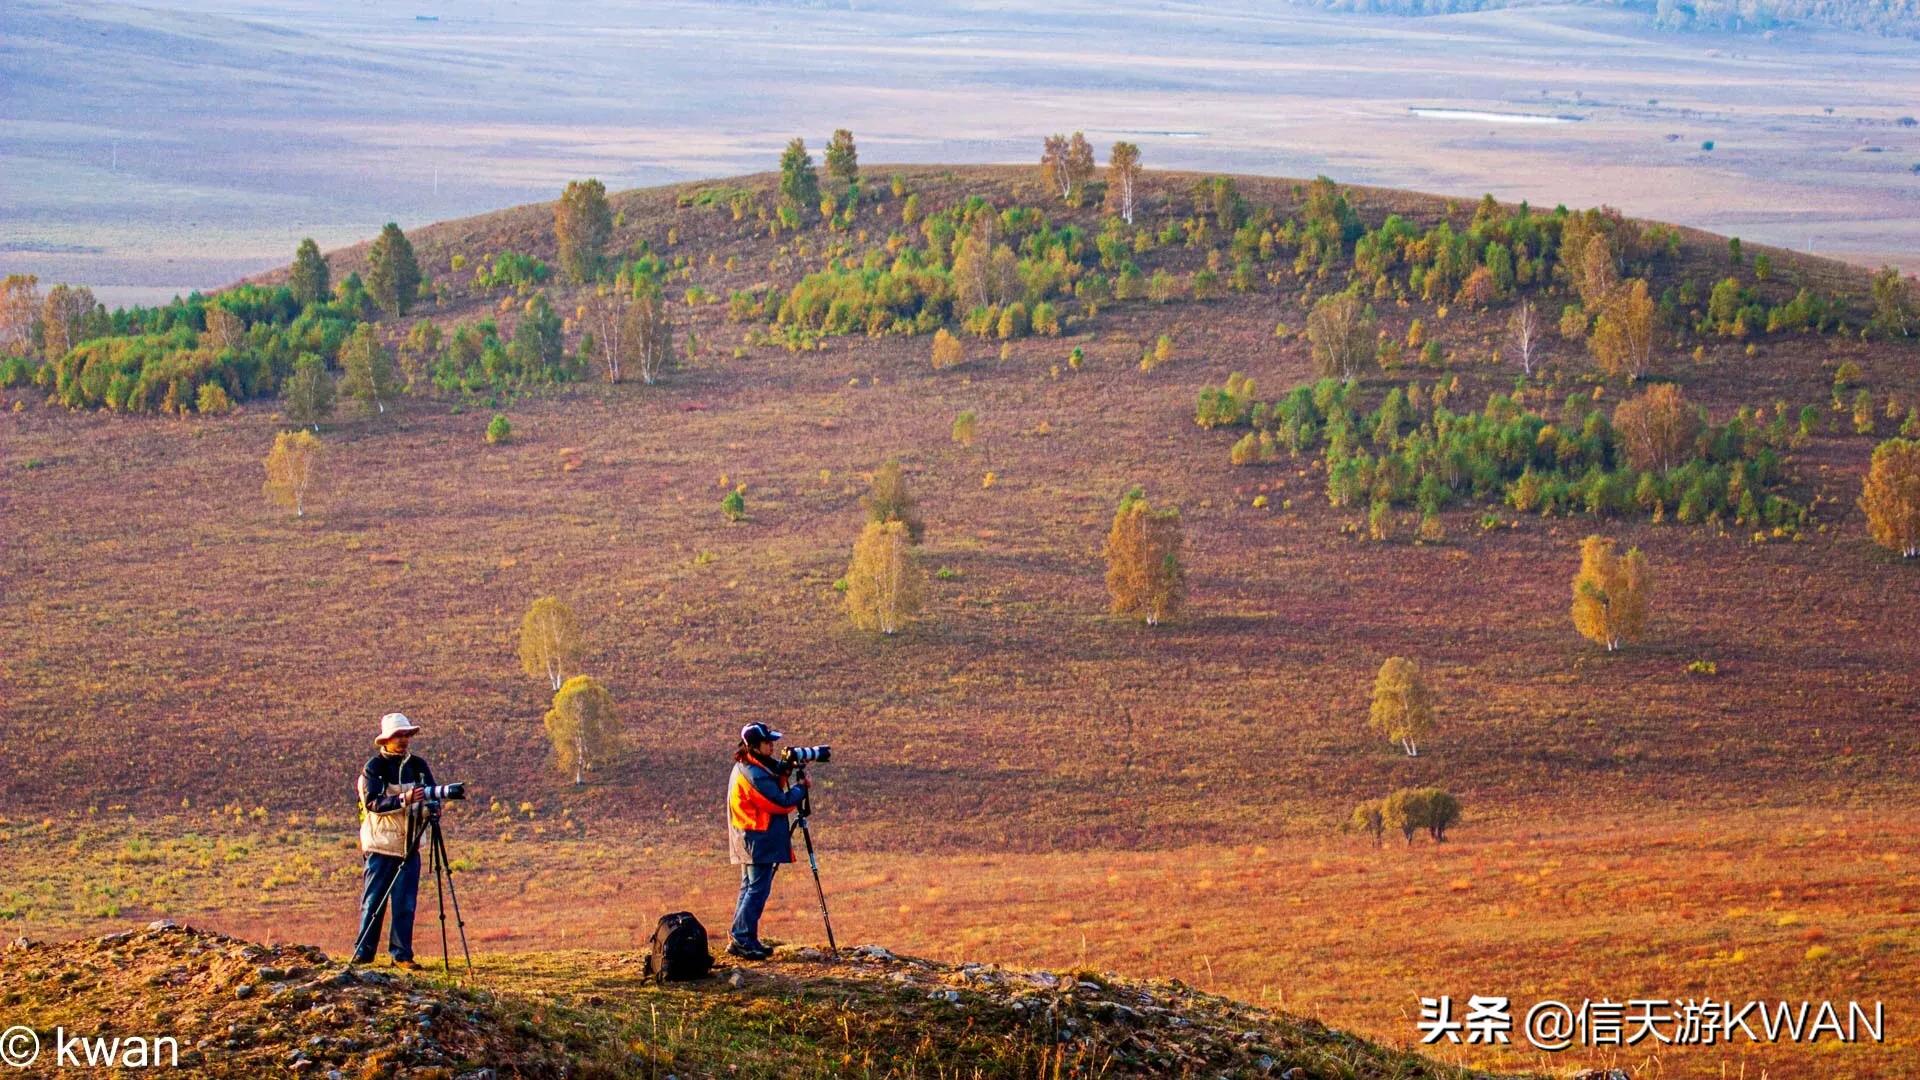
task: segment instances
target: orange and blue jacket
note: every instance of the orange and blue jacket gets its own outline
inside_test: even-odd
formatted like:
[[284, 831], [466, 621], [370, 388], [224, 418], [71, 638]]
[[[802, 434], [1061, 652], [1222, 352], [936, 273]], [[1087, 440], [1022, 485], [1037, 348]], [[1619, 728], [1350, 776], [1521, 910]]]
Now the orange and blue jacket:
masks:
[[730, 776], [728, 798], [729, 839], [730, 862], [737, 864], [768, 864], [794, 861], [788, 816], [799, 804], [806, 793], [804, 788], [791, 787], [787, 777], [768, 768], [758, 758], [750, 757], [745, 762], [736, 762]]

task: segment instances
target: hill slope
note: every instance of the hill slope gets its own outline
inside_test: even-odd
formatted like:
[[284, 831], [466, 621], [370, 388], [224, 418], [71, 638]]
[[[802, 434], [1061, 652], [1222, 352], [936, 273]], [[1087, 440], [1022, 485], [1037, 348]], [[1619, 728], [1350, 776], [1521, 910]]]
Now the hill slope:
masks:
[[1481, 1075], [1391, 1050], [1317, 1024], [1170, 983], [1147, 984], [1088, 972], [1021, 972], [974, 964], [942, 965], [863, 945], [830, 961], [820, 950], [783, 948], [774, 961], [737, 968], [721, 965], [709, 979], [662, 988], [642, 979], [639, 955], [579, 952], [483, 957], [470, 982], [377, 968], [346, 969], [312, 946], [265, 945], [157, 922], [144, 929], [51, 945], [16, 942], [0, 954], [0, 1000], [42, 1033], [44, 1065], [54, 1060], [56, 1024], [71, 1038], [119, 1037], [125, 1055], [138, 1039], [174, 1038], [187, 1075], [248, 1078], [283, 1068], [310, 1077], [662, 1076], [678, 1077], [1117, 1076], [1293, 1077], [1297, 1080], [1452, 1080]]
[[[267, 398], [228, 418], [66, 413], [26, 389], [1, 412], [0, 591], [19, 618], [0, 619], [2, 850], [0, 915], [35, 935], [96, 932], [102, 918], [187, 918], [236, 933], [344, 944], [357, 870], [350, 784], [380, 714], [399, 707], [428, 728], [420, 748], [441, 776], [474, 784], [454, 835], [486, 950], [631, 947], [664, 909], [724, 919], [738, 884], [724, 857], [719, 791], [739, 725], [766, 719], [798, 741], [835, 743], [817, 807], [836, 921], [916, 954], [1037, 966], [1096, 963], [1294, 1009], [1388, 1041], [1407, 1038], [1419, 996], [1494, 992], [1523, 1000], [1636, 993], [1898, 998], [1912, 985], [1911, 916], [1920, 848], [1909, 825], [1920, 669], [1912, 627], [1914, 567], [1869, 542], [1853, 504], [1869, 453], [1920, 395], [1913, 345], [1808, 329], [1733, 338], [1690, 329], [1729, 274], [1771, 307], [1813, 288], [1861, 318], [1866, 281], [1850, 268], [1773, 253], [1771, 273], [1733, 262], [1726, 238], [1687, 232], [1650, 266], [1656, 296], [1672, 288], [1684, 342], [1662, 342], [1652, 373], [1725, 423], [1743, 408], [1812, 424], [1781, 442], [1783, 490], [1808, 516], [1780, 532], [1633, 509], [1521, 511], [1492, 491], [1442, 507], [1436, 538], [1401, 504], [1371, 541], [1366, 502], [1334, 505], [1320, 448], [1234, 465], [1235, 431], [1196, 425], [1196, 392], [1244, 372], [1268, 401], [1313, 378], [1308, 311], [1346, 275], [1296, 271], [1297, 238], [1254, 252], [1248, 289], [1200, 300], [1190, 287], [1232, 243], [1195, 211], [1191, 177], [1153, 172], [1130, 259], [1181, 287], [1177, 296], [1069, 303], [1061, 336], [961, 337], [966, 364], [934, 371], [928, 333], [803, 335], [700, 297], [792, 286], [836, 261], [883, 257], [913, 194], [924, 216], [980, 197], [1097, 236], [1103, 215], [1042, 192], [1030, 169], [902, 168], [902, 196], [875, 182], [851, 225], [783, 230], [728, 205], [744, 189], [768, 205], [768, 176], [614, 194], [620, 254], [645, 244], [669, 262], [676, 340], [703, 343], [658, 385], [581, 383], [413, 394], [368, 417], [344, 409], [324, 425], [325, 486], [299, 520], [260, 497], [261, 460], [285, 424]], [[1498, 357], [1516, 298], [1481, 305], [1424, 299], [1400, 265], [1375, 305], [1386, 340], [1437, 342], [1362, 374], [1361, 406], [1448, 383], [1455, 415], [1481, 417], [1514, 401], [1518, 366]], [[552, 766], [541, 721], [551, 688], [523, 674], [513, 644], [522, 611], [543, 594], [567, 598], [588, 638], [581, 669], [607, 683], [627, 727], [627, 751], [576, 786]], [[501, 252], [553, 257], [550, 203], [412, 230], [440, 296], [380, 331], [399, 343], [421, 323], [514, 335], [532, 292], [475, 283], [472, 270]], [[891, 638], [854, 630], [835, 584], [863, 522], [867, 476], [898, 456], [926, 519], [927, 617]], [[1153, 628], [1108, 614], [1100, 551], [1118, 496], [1136, 484], [1185, 523], [1188, 608]], [[1568, 601], [1581, 538], [1596, 531], [1647, 553], [1658, 583], [1645, 637], [1612, 654], [1574, 632]], [[1366, 727], [1374, 675], [1390, 655], [1418, 659], [1436, 692], [1435, 728], [1413, 758]], [[1627, 388], [1598, 374], [1584, 344], [1551, 334], [1520, 402], [1560, 422], [1569, 401], [1604, 419]], [[1448, 788], [1466, 808], [1444, 843], [1340, 835], [1357, 802], [1427, 784]], [[1661, 1066], [1680, 1076], [1829, 1067], [1826, 1046], [1672, 1048]], [[1470, 230], [1478, 207], [1410, 193], [1347, 188], [1362, 225]], [[1846, 1067], [1883, 1078], [1920, 1076], [1920, 1052], [1903, 1032], [1885, 1047], [1847, 1047]], [[1239, 195], [1282, 222], [1303, 213], [1303, 184], [1242, 176]], [[769, 925], [789, 934], [815, 917], [803, 888], [776, 892]], [[1874, 406], [1864, 435], [1835, 376], [1849, 363]], [[1554, 323], [1576, 291], [1539, 278], [1527, 293]], [[1528, 1067], [1517, 1048], [1475, 1048], [1475, 1065]], [[723, 488], [745, 482], [745, 519], [721, 513]], [[564, 317], [585, 297], [550, 280], [545, 290]], [[512, 441], [483, 441], [493, 411], [512, 419]], [[973, 446], [951, 435], [962, 411], [978, 419]], [[1142, 370], [1162, 334], [1172, 355]], [[336, 281], [363, 261], [337, 252]]]

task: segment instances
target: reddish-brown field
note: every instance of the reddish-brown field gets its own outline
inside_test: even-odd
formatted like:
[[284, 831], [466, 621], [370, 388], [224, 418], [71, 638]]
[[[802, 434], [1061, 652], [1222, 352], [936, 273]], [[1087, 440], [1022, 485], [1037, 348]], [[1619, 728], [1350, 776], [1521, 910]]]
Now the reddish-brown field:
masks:
[[[35, 934], [158, 909], [233, 932], [298, 936], [344, 949], [355, 897], [351, 782], [382, 712], [400, 708], [427, 728], [416, 749], [478, 796], [452, 813], [451, 846], [473, 857], [468, 922], [486, 949], [626, 944], [682, 903], [724, 926], [733, 888], [720, 821], [726, 759], [740, 724], [766, 719], [800, 742], [832, 742], [816, 819], [840, 935], [937, 955], [1094, 966], [1182, 978], [1397, 1042], [1414, 1039], [1419, 996], [1824, 998], [1885, 1001], [1887, 1046], [1639, 1048], [1615, 1059], [1658, 1076], [1920, 1076], [1914, 1029], [1916, 843], [1909, 826], [1920, 680], [1916, 569], [1870, 543], [1853, 502], [1873, 439], [1834, 421], [1788, 461], [1816, 521], [1794, 541], [1678, 524], [1448, 511], [1442, 543], [1366, 542], [1310, 461], [1234, 469], [1229, 434], [1193, 424], [1194, 392], [1241, 370], [1272, 397], [1308, 377], [1300, 301], [1286, 281], [1214, 303], [1117, 303], [1063, 338], [969, 344], [970, 365], [932, 372], [926, 338], [831, 338], [818, 352], [747, 346], [720, 304], [680, 309], [706, 348], [659, 387], [583, 385], [505, 402], [517, 438], [494, 448], [481, 439], [492, 408], [429, 398], [326, 428], [325, 490], [300, 522], [262, 499], [260, 462], [281, 422], [262, 401], [231, 420], [184, 421], [66, 413], [39, 403], [0, 413], [0, 808], [0, 916]], [[1834, 364], [1855, 359], [1874, 393], [1920, 402], [1920, 366], [1913, 348], [1810, 335], [1663, 353], [1657, 367], [1722, 418], [1742, 404], [1827, 404]], [[514, 632], [529, 601], [551, 592], [573, 603], [589, 633], [586, 665], [620, 700], [630, 751], [580, 790], [549, 767], [540, 720], [548, 693], [518, 670]], [[893, 639], [853, 630], [834, 587], [861, 523], [865, 474], [899, 455], [928, 521], [929, 617]], [[1106, 615], [1100, 548], [1115, 500], [1134, 483], [1185, 517], [1190, 601], [1177, 623], [1149, 629]], [[675, 230], [698, 283], [716, 294], [818, 268], [819, 230], [802, 256], [718, 209], [677, 208], [667, 190], [618, 196], [621, 244]], [[1609, 656], [1575, 634], [1567, 613], [1579, 539], [1594, 531], [1645, 549], [1659, 581], [1648, 639]], [[1431, 782], [1460, 796], [1467, 816], [1445, 844], [1373, 845], [1337, 830], [1359, 799]], [[1441, 719], [1415, 759], [1365, 729], [1371, 681], [1388, 655], [1417, 657], [1434, 677]], [[1389, 331], [1422, 315], [1472, 404], [1516, 374], [1487, 361], [1505, 313], [1384, 306]], [[549, 208], [533, 206], [417, 232], [423, 264], [451, 282], [448, 259], [511, 248], [552, 257]], [[931, 209], [973, 192], [1038, 203], [1038, 187], [1010, 170], [902, 170]], [[804, 868], [775, 889], [775, 935], [817, 935]], [[1785, 281], [1863, 294], [1856, 272], [1776, 253]], [[1585, 355], [1555, 339], [1547, 401], [1591, 384]], [[1417, 195], [1359, 192], [1369, 222], [1393, 208], [1431, 222], [1448, 208]], [[1725, 273], [1725, 243], [1691, 233], [1682, 271], [1707, 281]], [[1467, 1060], [1511, 1066], [1606, 1062], [1606, 1055], [1472, 1051]], [[499, 305], [459, 291], [419, 314], [449, 322]], [[948, 435], [959, 410], [979, 413], [980, 443], [963, 450]], [[1142, 373], [1138, 356], [1163, 331], [1174, 335], [1174, 359]], [[1292, 206], [1289, 182], [1244, 179], [1247, 196]], [[747, 520], [725, 520], [722, 481], [747, 484]], [[1150, 254], [1145, 267], [1197, 268], [1200, 251]], [[870, 212], [875, 243], [899, 217], [895, 199]], [[1155, 219], [1185, 178], [1155, 177]]]

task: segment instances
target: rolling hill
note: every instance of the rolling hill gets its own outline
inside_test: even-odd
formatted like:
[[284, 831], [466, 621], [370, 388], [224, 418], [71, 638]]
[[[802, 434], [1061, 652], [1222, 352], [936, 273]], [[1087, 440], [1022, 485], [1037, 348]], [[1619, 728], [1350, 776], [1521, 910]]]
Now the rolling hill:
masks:
[[[1371, 302], [1398, 366], [1366, 369], [1355, 390], [1367, 414], [1396, 389], [1445, 387], [1458, 415], [1604, 413], [1648, 383], [1674, 386], [1723, 426], [1747, 411], [1757, 430], [1814, 408], [1808, 434], [1780, 436], [1777, 522], [1565, 505], [1551, 514], [1464, 492], [1430, 516], [1394, 503], [1371, 541], [1368, 504], [1333, 505], [1321, 449], [1234, 466], [1230, 450], [1252, 427], [1196, 425], [1196, 395], [1243, 373], [1264, 405], [1313, 380], [1308, 313], [1352, 272], [1352, 239], [1323, 278], [1281, 239], [1236, 289], [1234, 238], [1191, 193], [1202, 176], [1150, 172], [1131, 259], [1163, 299], [1058, 300], [1061, 334], [961, 335], [965, 363], [935, 371], [928, 334], [827, 332], [755, 306], [839, 265], [884, 269], [925, 234], [902, 223], [987, 200], [1019, 240], [1071, 226], [1090, 252], [1105, 215], [1051, 200], [1031, 169], [869, 166], [868, 196], [841, 226], [772, 230], [775, 175], [615, 193], [611, 251], [658, 267], [684, 362], [653, 387], [593, 380], [425, 390], [370, 418], [345, 408], [323, 426], [322, 488], [300, 521], [261, 498], [261, 462], [284, 420], [261, 398], [229, 417], [170, 418], [64, 411], [30, 388], [5, 391], [3, 594], [1, 848], [19, 869], [0, 889], [0, 913], [37, 933], [76, 934], [103, 917], [168, 914], [242, 935], [339, 939], [354, 867], [351, 782], [380, 714], [398, 707], [427, 727], [418, 750], [477, 792], [450, 830], [487, 950], [628, 949], [660, 911], [689, 906], [717, 926], [734, 886], [719, 858], [719, 790], [734, 732], [753, 719], [834, 748], [816, 819], [836, 922], [940, 960], [1108, 967], [1185, 981], [1400, 1043], [1418, 995], [1687, 993], [1894, 998], [1911, 977], [1913, 704], [1920, 699], [1911, 566], [1869, 542], [1855, 500], [1872, 446], [1900, 426], [1884, 403], [1920, 404], [1914, 348], [1867, 333], [1869, 275], [1842, 264], [1749, 246], [1735, 264], [1725, 237], [1630, 223], [1649, 244], [1623, 266], [1672, 296], [1675, 325], [1638, 385], [1600, 375], [1583, 345], [1549, 332], [1539, 373], [1520, 381], [1505, 335], [1514, 304], [1529, 297], [1555, 322], [1576, 289], [1553, 275], [1483, 305], [1409, 291], [1403, 263]], [[418, 325], [493, 324], [505, 342], [543, 291], [578, 349], [589, 288], [476, 283], [502, 252], [556, 262], [550, 203], [410, 230], [430, 287], [418, 308], [378, 332], [401, 351]], [[540, 723], [550, 690], [519, 671], [514, 632], [528, 603], [552, 593], [576, 607], [589, 644], [582, 663], [620, 702], [628, 749], [578, 789], [551, 767]], [[897, 456], [926, 518], [927, 617], [892, 638], [853, 630], [839, 592], [871, 472]], [[1183, 516], [1188, 603], [1183, 617], [1152, 628], [1108, 614], [1101, 548], [1119, 496], [1135, 485]], [[1646, 551], [1658, 583], [1646, 635], [1615, 654], [1582, 641], [1567, 617], [1580, 539], [1593, 532]], [[1448, 788], [1467, 814], [1442, 845], [1340, 835], [1355, 802], [1426, 784]], [[1367, 731], [1368, 697], [1383, 659], [1418, 658], [1439, 702], [1436, 726], [1413, 758]], [[1765, 310], [1815, 293], [1843, 329], [1701, 333], [1713, 286], [1731, 276]], [[1408, 192], [1343, 188], [1360, 228], [1470, 233], [1481, 206]], [[1743, 1046], [1668, 1051], [1670, 1075], [1804, 1064], [1830, 1048]], [[1242, 213], [1302, 221], [1316, 190], [1306, 181], [1234, 176]], [[1864, 1075], [1916, 1075], [1910, 1036], [1838, 1051]], [[771, 920], [810, 924], [812, 899], [791, 879], [777, 888]], [[1464, 1064], [1532, 1068], [1532, 1055], [1474, 1047]], [[366, 269], [365, 245], [329, 253], [335, 282]], [[1873, 397], [1872, 435], [1853, 428], [1855, 389]], [[490, 447], [482, 435], [495, 412], [512, 421], [513, 440]], [[744, 482], [746, 516], [730, 523], [720, 498]], [[972, 446], [951, 436], [961, 411], [978, 416]]]

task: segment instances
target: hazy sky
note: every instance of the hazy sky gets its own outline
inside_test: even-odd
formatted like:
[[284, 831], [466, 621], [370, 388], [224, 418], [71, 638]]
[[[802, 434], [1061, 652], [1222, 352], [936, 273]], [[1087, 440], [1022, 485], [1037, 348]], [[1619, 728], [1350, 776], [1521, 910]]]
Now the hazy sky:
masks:
[[[1129, 137], [1155, 166], [1309, 176], [1582, 206], [1604, 201], [1631, 211], [1873, 262], [1920, 248], [1920, 138], [1893, 120], [1920, 107], [1920, 52], [1907, 43], [1835, 35], [1729, 38], [1650, 34], [1633, 17], [1578, 8], [1412, 20], [1323, 15], [1274, 4], [1058, 3], [1047, 5], [860, 3], [321, 3], [70, 4], [5, 0], [0, 22], [0, 269], [101, 286], [109, 299], [151, 299], [285, 262], [302, 235], [333, 247], [368, 237], [387, 219], [409, 226], [553, 196], [568, 178], [595, 174], [616, 188], [766, 169], [794, 133], [818, 147], [837, 125], [855, 129], [864, 161], [1027, 161], [1047, 131], [1084, 129], [1098, 146]], [[1414, 114], [1417, 106], [1577, 117], [1577, 122], [1530, 125]]]

